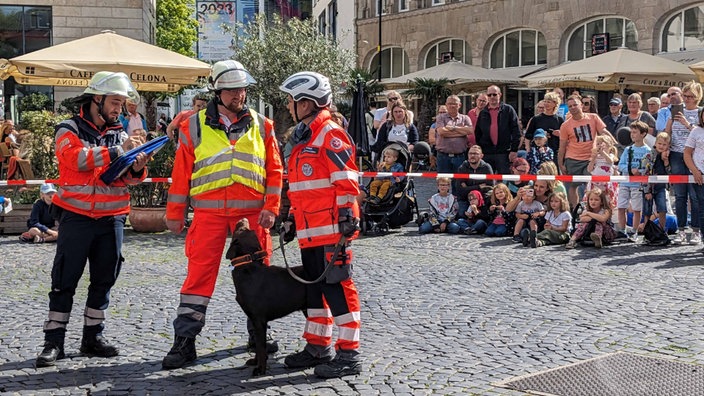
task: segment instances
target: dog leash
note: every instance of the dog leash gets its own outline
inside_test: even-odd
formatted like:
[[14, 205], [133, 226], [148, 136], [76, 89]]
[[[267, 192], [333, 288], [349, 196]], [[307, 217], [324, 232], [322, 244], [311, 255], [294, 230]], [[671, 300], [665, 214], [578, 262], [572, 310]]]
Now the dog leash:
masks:
[[284, 246], [288, 243], [284, 243], [284, 233], [280, 233], [279, 237], [280, 243], [280, 248], [282, 252], [283, 260], [287, 270], [291, 277], [297, 281], [304, 284], [314, 284], [319, 282], [325, 278], [332, 266], [336, 258], [339, 254], [346, 242], [346, 237], [342, 234], [336, 245], [332, 255], [330, 259], [327, 263], [325, 268], [322, 274], [316, 279], [312, 281], [308, 281], [297, 276], [292, 270], [287, 261]]

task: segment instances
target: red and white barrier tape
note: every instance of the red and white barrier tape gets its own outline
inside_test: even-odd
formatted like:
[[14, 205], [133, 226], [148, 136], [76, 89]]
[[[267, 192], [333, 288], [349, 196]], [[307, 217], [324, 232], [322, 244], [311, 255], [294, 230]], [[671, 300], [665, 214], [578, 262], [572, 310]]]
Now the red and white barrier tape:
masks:
[[[661, 184], [665, 183], [678, 184], [694, 183], [694, 178], [690, 175], [667, 175], [645, 176], [614, 176], [568, 175], [511, 175], [489, 174], [461, 174], [430, 172], [359, 172], [361, 177], [412, 177], [431, 178], [444, 177], [460, 179], [497, 181], [513, 181], [558, 180], [564, 182], [576, 182], [580, 183], [593, 182], [611, 182], [622, 183], [626, 182], [639, 183], [656, 183]], [[46, 183], [57, 183], [59, 180], [0, 180], [0, 186], [9, 186], [40, 185]], [[143, 182], [171, 182], [171, 178], [146, 178]]]

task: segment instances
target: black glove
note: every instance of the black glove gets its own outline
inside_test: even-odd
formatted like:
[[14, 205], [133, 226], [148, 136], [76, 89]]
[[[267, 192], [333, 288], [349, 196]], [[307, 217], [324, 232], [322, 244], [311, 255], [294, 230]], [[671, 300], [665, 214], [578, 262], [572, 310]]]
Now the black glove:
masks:
[[339, 209], [339, 216], [338, 225], [340, 233], [347, 237], [351, 237], [355, 232], [360, 230], [359, 223], [359, 218], [353, 217], [351, 209], [347, 208]]
[[283, 238], [284, 242], [288, 242], [292, 241], [295, 237], [296, 233], [295, 221], [293, 216], [289, 216], [281, 225], [279, 231], [280, 234], [283, 234]]

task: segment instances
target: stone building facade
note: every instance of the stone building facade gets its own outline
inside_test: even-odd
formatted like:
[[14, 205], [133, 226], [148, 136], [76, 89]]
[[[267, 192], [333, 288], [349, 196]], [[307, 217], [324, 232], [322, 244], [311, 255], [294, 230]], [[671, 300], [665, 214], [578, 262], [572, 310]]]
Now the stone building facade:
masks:
[[[611, 32], [609, 40], [612, 48], [622, 46], [651, 54], [684, 50], [698, 50], [697, 54], [688, 57], [692, 61], [704, 59], [704, 2], [687, 0], [642, 0], [638, 2], [619, 2], [599, 0], [585, 2], [545, 0], [382, 0], [381, 19], [378, 10], [379, 0], [356, 0], [357, 53], [359, 65], [374, 71], [381, 65], [384, 78], [395, 77], [422, 69], [443, 61], [443, 56], [486, 68], [501, 68], [518, 77], [541, 69], [592, 55], [591, 38], [598, 33]], [[505, 96], [515, 105], [528, 109], [523, 100], [533, 105], [538, 98], [517, 91]], [[381, 63], [378, 48], [381, 33]], [[504, 44], [506, 49], [501, 53]]]

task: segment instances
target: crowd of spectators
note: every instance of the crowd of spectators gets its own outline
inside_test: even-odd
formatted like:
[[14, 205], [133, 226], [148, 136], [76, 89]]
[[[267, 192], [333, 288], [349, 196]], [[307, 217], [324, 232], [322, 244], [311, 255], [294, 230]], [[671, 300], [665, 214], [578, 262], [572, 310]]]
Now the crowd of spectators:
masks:
[[[653, 223], [660, 232], [673, 234], [672, 243], [701, 245], [701, 214], [699, 206], [704, 198], [702, 179], [704, 168], [704, 120], [700, 104], [703, 94], [701, 85], [693, 81], [682, 87], [671, 87], [665, 95], [646, 98], [641, 92], [628, 95], [615, 94], [609, 100], [609, 113], [599, 116], [595, 97], [572, 92], [563, 103], [564, 94], [561, 89], [550, 90], [536, 106], [536, 115], [527, 122], [525, 130], [521, 130], [515, 110], [501, 100], [501, 90], [493, 85], [477, 96], [476, 106], [467, 113], [467, 122], [456, 113], [458, 106], [453, 96], [438, 110], [437, 120], [430, 130], [429, 143], [435, 146], [438, 158], [438, 172], [458, 174], [524, 174], [613, 176], [618, 175], [693, 175], [695, 183], [590, 182], [562, 184], [558, 181], [513, 182], [506, 181], [494, 183], [484, 180], [437, 178], [438, 193], [429, 199], [430, 211], [418, 220], [420, 233], [441, 232], [510, 237], [525, 246], [538, 247], [553, 244], [564, 244], [568, 248], [576, 247], [579, 241], [599, 248], [616, 240], [644, 243], [651, 241], [647, 231]], [[455, 124], [467, 127], [462, 132], [448, 135], [448, 113]], [[442, 145], [447, 135], [465, 144]]]

